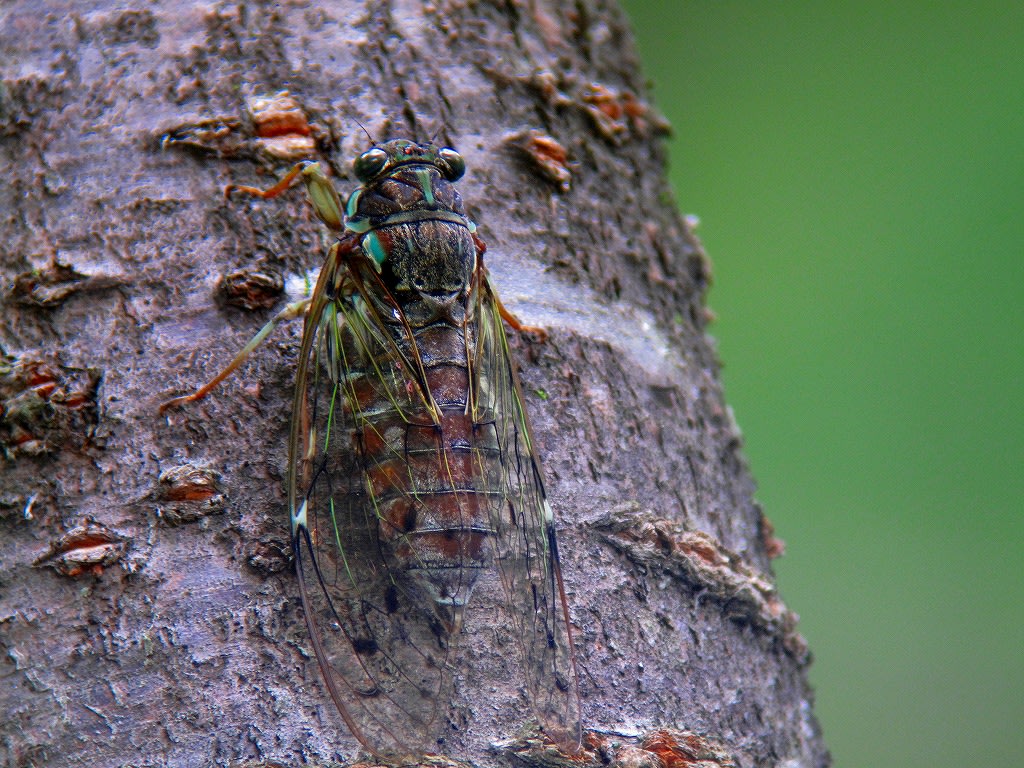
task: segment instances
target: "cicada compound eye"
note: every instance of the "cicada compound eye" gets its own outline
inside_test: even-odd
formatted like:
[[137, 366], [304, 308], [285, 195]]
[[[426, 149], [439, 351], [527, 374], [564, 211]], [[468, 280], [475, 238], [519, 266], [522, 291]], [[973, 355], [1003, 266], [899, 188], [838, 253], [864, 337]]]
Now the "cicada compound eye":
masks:
[[369, 181], [381, 171], [385, 166], [387, 162], [388, 156], [386, 152], [378, 147], [374, 147], [358, 156], [353, 162], [353, 169], [358, 179], [363, 182]]
[[438, 155], [441, 160], [446, 164], [447, 168], [446, 178], [450, 181], [455, 181], [461, 178], [465, 174], [466, 167], [464, 158], [456, 150], [446, 147], [439, 150]]

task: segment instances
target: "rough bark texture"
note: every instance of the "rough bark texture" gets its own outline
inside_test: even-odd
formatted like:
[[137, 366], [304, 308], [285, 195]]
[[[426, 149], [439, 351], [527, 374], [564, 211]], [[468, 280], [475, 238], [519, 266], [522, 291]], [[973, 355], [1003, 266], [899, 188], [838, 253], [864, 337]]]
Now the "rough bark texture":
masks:
[[[465, 154], [469, 171], [460, 188], [486, 242], [493, 281], [512, 310], [551, 334], [545, 345], [518, 340], [516, 352], [556, 514], [577, 647], [588, 751], [579, 759], [633, 765], [823, 766], [829, 762], [813, 717], [805, 672], [808, 655], [772, 585], [770, 558], [779, 547], [752, 496], [753, 486], [721, 389], [703, 301], [710, 273], [699, 247], [678, 215], [664, 177], [663, 124], [649, 108], [625, 19], [609, 0], [415, 3], [250, 2], [74, 3], [6, 2], [0, 12], [0, 266], [2, 270], [0, 465], [0, 750], [4, 766], [225, 765], [247, 760], [321, 764], [353, 758], [357, 750], [326, 695], [307, 641], [288, 553], [282, 479], [298, 324], [283, 329], [216, 396], [165, 419], [156, 412], [160, 400], [192, 389], [221, 367], [283, 301], [279, 284], [316, 268], [323, 254], [322, 234], [299, 193], [278, 201], [224, 200], [226, 182], [266, 184], [310, 138], [345, 190], [354, 186], [347, 162], [368, 144], [357, 120], [376, 138], [437, 136]], [[452, 734], [471, 728], [481, 744], [515, 737], [523, 714], [491, 703], [518, 700], [520, 686], [483, 668], [452, 704]], [[285, 137], [271, 137], [273, 112], [255, 99], [288, 88], [313, 128], [285, 109]], [[547, 759], [529, 744], [458, 756], [482, 765]], [[465, 642], [487, 643], [480, 630]]]

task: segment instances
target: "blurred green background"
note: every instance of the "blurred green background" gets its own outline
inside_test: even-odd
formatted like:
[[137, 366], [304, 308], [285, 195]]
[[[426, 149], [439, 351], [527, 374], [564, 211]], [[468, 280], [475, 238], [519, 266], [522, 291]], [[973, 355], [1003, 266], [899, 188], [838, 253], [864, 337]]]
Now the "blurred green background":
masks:
[[1024, 2], [784, 2], [630, 0], [626, 2], [657, 105], [674, 125], [670, 172], [682, 211], [700, 216], [699, 233], [716, 269], [710, 304], [719, 317], [711, 332], [719, 339], [728, 401], [735, 409], [766, 513], [789, 548], [776, 567], [784, 599], [802, 616], [801, 627], [817, 657], [809, 674], [817, 692], [816, 710], [837, 767], [1024, 765], [1024, 336]]

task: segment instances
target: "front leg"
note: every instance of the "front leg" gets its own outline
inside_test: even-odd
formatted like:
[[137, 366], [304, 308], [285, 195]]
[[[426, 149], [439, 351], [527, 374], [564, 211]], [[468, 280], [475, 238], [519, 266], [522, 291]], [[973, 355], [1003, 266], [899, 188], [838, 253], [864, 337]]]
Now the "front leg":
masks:
[[275, 185], [265, 190], [254, 187], [239, 185], [229, 185], [225, 187], [225, 196], [229, 196], [232, 192], [240, 192], [263, 199], [275, 198], [293, 186], [300, 177], [306, 187], [310, 201], [318, 218], [334, 232], [341, 232], [344, 227], [344, 215], [340, 199], [330, 179], [323, 173], [318, 162], [303, 161], [298, 163]]

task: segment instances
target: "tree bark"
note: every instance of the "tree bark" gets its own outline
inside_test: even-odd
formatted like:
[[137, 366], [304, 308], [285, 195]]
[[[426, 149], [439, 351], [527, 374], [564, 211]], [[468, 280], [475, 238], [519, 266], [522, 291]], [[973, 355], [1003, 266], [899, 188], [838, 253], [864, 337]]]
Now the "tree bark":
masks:
[[[0, 753], [7, 766], [322, 764], [353, 759], [358, 750], [326, 694], [309, 647], [290, 561], [283, 478], [298, 325], [283, 328], [211, 398], [162, 418], [157, 404], [207, 381], [235, 353], [324, 256], [324, 236], [299, 193], [268, 202], [222, 197], [225, 183], [266, 185], [305, 151], [331, 167], [343, 193], [356, 185], [347, 163], [374, 138], [437, 138], [461, 150], [470, 169], [459, 187], [488, 247], [487, 264], [502, 298], [525, 322], [547, 328], [546, 344], [512, 339], [556, 514], [580, 672], [587, 761], [628, 765], [824, 766], [829, 762], [811, 708], [806, 649], [774, 588], [770, 560], [779, 548], [756, 502], [739, 435], [723, 399], [703, 301], [710, 270], [699, 245], [678, 213], [664, 175], [663, 122], [649, 105], [625, 18], [610, 1], [485, 3], [223, 2], [137, 4], [21, 1], [0, 9], [0, 260], [5, 284], [0, 327], [0, 644]], [[482, 766], [559, 760], [520, 733], [519, 686], [485, 666], [463, 680], [449, 715], [457, 757]], [[291, 100], [259, 101], [287, 89]], [[483, 630], [464, 641], [486, 645]]]

